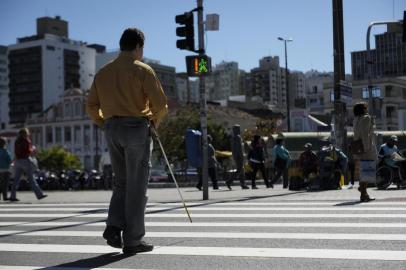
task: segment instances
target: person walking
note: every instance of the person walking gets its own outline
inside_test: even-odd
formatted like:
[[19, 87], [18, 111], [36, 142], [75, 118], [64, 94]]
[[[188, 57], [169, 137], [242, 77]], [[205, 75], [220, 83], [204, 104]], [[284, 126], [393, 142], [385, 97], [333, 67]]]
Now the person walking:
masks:
[[359, 182], [360, 182], [358, 190], [359, 190], [361, 194], [360, 199], [361, 202], [368, 202], [376, 199], [371, 197], [367, 192], [367, 187], [369, 182], [376, 182], [366, 178], [363, 174], [363, 167], [366, 162], [376, 162], [377, 158], [377, 154], [375, 142], [375, 137], [373, 127], [373, 122], [372, 117], [368, 114], [367, 109], [367, 104], [364, 102], [360, 102], [355, 104], [353, 108], [354, 118], [353, 122], [354, 134], [354, 141], [361, 139], [364, 151], [364, 153], [360, 154], [354, 155], [354, 159], [360, 160], [361, 168], [361, 172]]
[[15, 155], [15, 164], [14, 162], [15, 175], [13, 183], [10, 197], [10, 201], [14, 202], [20, 200], [15, 196], [19, 186], [21, 176], [23, 172], [27, 175], [28, 180], [38, 200], [40, 200], [48, 196], [44, 194], [33, 175], [35, 169], [35, 165], [30, 158], [34, 153], [34, 148], [29, 137], [30, 134], [28, 128], [24, 128], [19, 131], [16, 141], [14, 149]]
[[6, 147], [7, 143], [6, 139], [4, 137], [0, 137], [0, 185], [1, 193], [3, 197], [4, 202], [5, 201], [9, 200], [8, 195], [8, 187], [10, 175], [10, 169], [11, 161], [12, 161], [10, 153], [7, 149]]
[[121, 51], [117, 58], [100, 69], [95, 76], [86, 104], [87, 113], [96, 124], [104, 130], [113, 170], [115, 176], [113, 180], [113, 191], [110, 203], [106, 225], [103, 235], [109, 245], [116, 248], [122, 248], [123, 253], [132, 255], [138, 253], [152, 251], [154, 246], [143, 241], [145, 233], [145, 211], [147, 200], [147, 186], [150, 176], [152, 141], [150, 128], [157, 127], [167, 112], [167, 100], [158, 77], [151, 67], [142, 62], [145, 37], [141, 30], [134, 28], [128, 28], [123, 32], [119, 42]]
[[[212, 144], [213, 139], [211, 135], [207, 135], [208, 145], [208, 174], [212, 182], [213, 187], [214, 191], [219, 189], [217, 179], [217, 171], [216, 166], [219, 164], [215, 156], [215, 149]], [[202, 188], [202, 169], [200, 168], [199, 178], [199, 182], [196, 186], [197, 189], [201, 190]]]
[[232, 128], [231, 145], [232, 154], [236, 167], [236, 171], [233, 178], [232, 178], [225, 182], [229, 190], [232, 190], [231, 186], [234, 180], [234, 178], [239, 179], [240, 183], [242, 189], [249, 189], [249, 188], [245, 183], [244, 157], [243, 148], [243, 144], [241, 136], [240, 125], [234, 125]]
[[263, 176], [266, 187], [269, 188], [269, 187], [273, 188], [273, 185], [269, 183], [266, 172], [264, 164], [265, 160], [264, 150], [264, 146], [262, 142], [261, 141], [261, 136], [259, 135], [254, 135], [254, 136], [253, 140], [251, 144], [251, 148], [248, 156], [250, 167], [251, 165], [252, 171], [252, 176], [251, 180], [252, 184], [252, 189], [257, 189], [256, 182], [256, 175], [259, 169], [261, 172], [262, 176]]
[[271, 182], [272, 185], [277, 182], [280, 178], [282, 175], [283, 179], [283, 188], [288, 188], [289, 183], [288, 174], [288, 170], [287, 170], [290, 164], [291, 160], [290, 154], [288, 150], [283, 146], [284, 138], [279, 134], [276, 139], [275, 145], [272, 150], [272, 161], [275, 172], [274, 176]]

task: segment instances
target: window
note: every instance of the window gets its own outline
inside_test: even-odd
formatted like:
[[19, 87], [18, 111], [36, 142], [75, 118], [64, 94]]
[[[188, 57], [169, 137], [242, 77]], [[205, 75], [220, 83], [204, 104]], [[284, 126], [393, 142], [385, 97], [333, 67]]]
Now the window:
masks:
[[90, 144], [90, 127], [89, 125], [85, 125], [84, 128], [84, 144], [85, 146], [89, 146]]
[[75, 126], [74, 129], [74, 143], [76, 144], [80, 144], [81, 134], [81, 127], [79, 126]]
[[[372, 90], [372, 97], [381, 97], [381, 91], [380, 87], [373, 87]], [[362, 90], [362, 95], [363, 99], [365, 99], [369, 98], [369, 92], [368, 87], [364, 87]]]
[[71, 106], [70, 102], [66, 102], [65, 104], [64, 113], [65, 117], [71, 117]]
[[385, 96], [387, 97], [391, 97], [395, 96], [392, 94], [394, 94], [393, 91], [393, 87], [391, 85], [387, 85], [386, 87], [385, 85]]
[[48, 45], [46, 46], [47, 50], [55, 51], [55, 47], [53, 46]]
[[69, 142], [70, 144], [71, 140], [71, 127], [69, 126], [65, 126], [64, 129], [64, 138], [65, 142]]
[[80, 116], [81, 114], [81, 106], [80, 101], [76, 101], [75, 104], [75, 111], [74, 115], [76, 116]]
[[62, 132], [61, 127], [56, 127], [55, 130], [55, 143], [57, 144], [61, 144], [62, 140]]
[[46, 143], [53, 143], [53, 136], [52, 127], [48, 126], [46, 128]]

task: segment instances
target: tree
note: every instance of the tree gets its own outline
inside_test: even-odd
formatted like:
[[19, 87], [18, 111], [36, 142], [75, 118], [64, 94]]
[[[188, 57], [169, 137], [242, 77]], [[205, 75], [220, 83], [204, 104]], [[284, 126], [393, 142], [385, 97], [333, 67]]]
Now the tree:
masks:
[[[193, 129], [200, 130], [200, 120], [198, 107], [194, 106], [187, 106], [177, 110], [174, 114], [169, 117], [166, 117], [159, 127], [158, 130], [159, 135], [168, 157], [172, 161], [182, 161], [186, 159], [185, 138], [185, 133], [188, 128]], [[229, 139], [225, 129], [222, 125], [213, 123], [209, 117], [208, 122], [208, 132], [213, 138], [213, 146], [219, 150], [229, 150], [230, 146]], [[159, 150], [156, 146], [155, 149], [155, 154], [160, 155]]]
[[60, 146], [56, 146], [51, 148], [39, 150], [37, 154], [38, 163], [40, 168], [53, 171], [58, 171], [72, 169], [81, 169], [82, 165], [79, 158], [75, 155], [71, 153]]

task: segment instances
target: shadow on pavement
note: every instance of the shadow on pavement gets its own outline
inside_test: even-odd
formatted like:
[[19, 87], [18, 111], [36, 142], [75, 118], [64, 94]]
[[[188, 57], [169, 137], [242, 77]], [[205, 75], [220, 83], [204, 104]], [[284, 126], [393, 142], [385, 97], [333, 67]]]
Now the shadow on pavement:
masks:
[[57, 265], [53, 266], [38, 268], [35, 270], [46, 270], [57, 269], [62, 268], [60, 269], [68, 268], [66, 269], [75, 268], [79, 268], [84, 270], [88, 270], [101, 267], [121, 260], [129, 257], [133, 255], [126, 255], [121, 253], [115, 252], [111, 253], [99, 255], [91, 258], [83, 259], [67, 263]]

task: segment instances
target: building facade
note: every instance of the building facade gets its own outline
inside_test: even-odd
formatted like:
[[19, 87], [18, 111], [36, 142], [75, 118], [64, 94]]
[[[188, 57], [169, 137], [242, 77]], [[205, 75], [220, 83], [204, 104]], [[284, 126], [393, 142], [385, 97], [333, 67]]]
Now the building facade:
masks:
[[231, 96], [240, 95], [242, 91], [241, 92], [240, 85], [240, 71], [238, 68], [238, 62], [227, 62], [223, 61], [215, 66], [211, 74], [205, 77], [206, 83], [206, 90], [208, 94], [208, 100], [212, 101], [223, 100], [227, 100]]
[[0, 130], [5, 130], [9, 122], [9, 99], [8, 94], [9, 96], [8, 83], [8, 64], [7, 47], [5, 46], [0, 46]]
[[85, 110], [86, 92], [76, 88], [72, 88], [65, 91], [61, 99], [41, 113], [31, 114], [27, 119], [26, 125], [30, 131], [33, 144], [38, 148], [46, 149], [55, 146], [60, 146], [79, 157], [85, 169], [97, 168], [100, 155], [103, 153], [107, 146], [103, 133], [89, 118]]
[[[370, 50], [372, 59], [371, 70], [371, 77], [374, 78], [395, 77], [400, 76], [406, 76], [406, 43], [402, 43], [402, 26], [399, 24], [389, 24], [386, 33], [375, 35], [375, 49]], [[361, 80], [368, 80], [368, 58], [367, 51], [357, 51], [351, 53], [352, 73], [354, 81]]]
[[[251, 70], [250, 79], [250, 88], [247, 92], [248, 97], [255, 100], [261, 100], [264, 104], [268, 105], [271, 110], [286, 113], [287, 102], [286, 79], [286, 69], [279, 66], [279, 57], [277, 56], [273, 57], [269, 56], [260, 59], [258, 67]], [[302, 72], [295, 71], [289, 73], [289, 88], [290, 106], [293, 107], [295, 103], [295, 99], [304, 98], [305, 96], [305, 86], [306, 78]]]
[[37, 19], [37, 35], [21, 38], [19, 38], [17, 44], [8, 46], [9, 75], [10, 123], [23, 123], [29, 114], [35, 112], [41, 112], [58, 101], [64, 90], [74, 86], [83, 89], [89, 89], [92, 83], [95, 72], [95, 61], [96, 49], [87, 47], [85, 43], [80, 41], [75, 41], [68, 38], [68, 22], [61, 20], [58, 16], [54, 18], [45, 17]]

